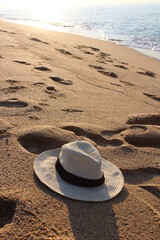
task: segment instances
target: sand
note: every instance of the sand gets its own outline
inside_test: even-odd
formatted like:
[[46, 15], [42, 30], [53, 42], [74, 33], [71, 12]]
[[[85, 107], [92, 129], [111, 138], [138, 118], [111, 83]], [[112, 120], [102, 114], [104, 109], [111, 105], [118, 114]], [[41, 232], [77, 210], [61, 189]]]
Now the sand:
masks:
[[[42, 30], [31, 27], [8, 23], [1, 20], [0, 25], [0, 148], [0, 239], [52, 239], [101, 240], [106, 239], [112, 240], [116, 239], [143, 240], [159, 239], [160, 233], [159, 219], [160, 215], [160, 83], [160, 62], [126, 47], [103, 41], [91, 39], [70, 34]], [[96, 146], [102, 156], [118, 166], [124, 175], [125, 182], [124, 187], [120, 194], [110, 201], [99, 203], [91, 203], [74, 201], [61, 196], [50, 190], [40, 182], [33, 172], [33, 162], [37, 154], [45, 150], [60, 147], [65, 143], [79, 139], [88, 141]]]

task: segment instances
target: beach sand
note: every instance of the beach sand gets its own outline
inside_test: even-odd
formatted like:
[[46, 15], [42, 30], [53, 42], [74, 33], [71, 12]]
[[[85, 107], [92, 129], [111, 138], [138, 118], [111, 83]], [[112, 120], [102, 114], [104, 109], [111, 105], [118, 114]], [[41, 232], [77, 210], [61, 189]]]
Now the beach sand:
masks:
[[[160, 62], [126, 47], [116, 45], [112, 43], [64, 33], [53, 32], [1, 21], [0, 26], [0, 141], [0, 239], [41, 239], [112, 240], [116, 239], [143, 240], [159, 239], [160, 233], [159, 219], [160, 215], [160, 83]], [[99, 203], [80, 202], [68, 199], [57, 194], [49, 189], [38, 180], [33, 171], [33, 162], [37, 154], [45, 150], [60, 147], [64, 144], [75, 140], [86, 140], [94, 144], [104, 158], [117, 165], [122, 171], [125, 181], [124, 187], [120, 194], [110, 201]]]

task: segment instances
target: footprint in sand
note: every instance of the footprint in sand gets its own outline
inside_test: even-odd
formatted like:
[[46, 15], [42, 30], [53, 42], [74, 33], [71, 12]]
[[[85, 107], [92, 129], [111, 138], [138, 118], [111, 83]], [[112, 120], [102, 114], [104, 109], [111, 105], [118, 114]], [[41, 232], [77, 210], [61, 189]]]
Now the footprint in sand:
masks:
[[108, 58], [108, 60], [106, 59], [104, 60], [96, 60], [96, 62], [103, 63], [103, 64], [107, 64], [109, 62], [113, 63], [114, 61], [113, 60], [109, 60]]
[[57, 90], [56, 91], [55, 87], [51, 86], [49, 86], [45, 88], [47, 89], [47, 90], [52, 92], [56, 92]]
[[146, 93], [143, 93], [144, 95], [150, 98], [159, 102], [160, 102], [160, 96], [155, 95]]
[[151, 125], [160, 125], [160, 114], [156, 113], [157, 114], [152, 114], [140, 115], [142, 114], [138, 115], [133, 115], [129, 116], [127, 122], [125, 123], [130, 124], [136, 124]]
[[89, 67], [99, 70], [105, 70], [105, 68], [101, 66], [91, 65], [89, 65]]
[[0, 120], [0, 139], [5, 138], [10, 136], [10, 134], [8, 130], [13, 127], [12, 126], [12, 125], [6, 121], [1, 119]]
[[5, 81], [12, 85], [16, 84], [14, 83], [18, 83], [18, 81], [17, 80], [7, 80]]
[[31, 65], [31, 64], [24, 61], [22, 61], [14, 60], [13, 62], [25, 65]]
[[93, 55], [95, 54], [89, 51], [84, 51], [82, 52], [88, 55]]
[[97, 144], [97, 145], [102, 146], [104, 147], [109, 146], [117, 147], [122, 145], [123, 143], [124, 142], [118, 139], [107, 139], [101, 135], [101, 134], [86, 130], [77, 126], [74, 126], [70, 125], [68, 126], [64, 126], [61, 128], [72, 132], [73, 132], [78, 136], [86, 137], [87, 138], [91, 140]]
[[11, 108], [23, 108], [28, 106], [28, 103], [23, 101], [20, 101], [16, 99], [7, 99], [9, 100], [1, 101], [0, 102], [0, 107]]
[[[101, 50], [95, 47], [82, 45], [80, 45], [75, 47], [75, 48], [82, 50], [82, 52], [88, 55], [96, 55], [92, 52], [98, 52]], [[89, 51], [90, 50], [92, 51]]]
[[3, 59], [3, 57], [4, 56], [0, 55], [0, 59]]
[[160, 146], [160, 127], [152, 126], [144, 127], [146, 128], [145, 132], [143, 128], [143, 130], [139, 127], [134, 126], [134, 128], [131, 127], [129, 128], [122, 134], [125, 141], [130, 144], [134, 146], [141, 147], [146, 147], [159, 148]]
[[50, 71], [52, 70], [48, 68], [43, 66], [39, 66], [41, 67], [34, 67], [34, 69], [41, 71]]
[[41, 107], [34, 105], [33, 104], [32, 108], [31, 108], [26, 111], [31, 112], [39, 112], [43, 110]]
[[0, 228], [2, 228], [7, 224], [11, 223], [14, 216], [16, 207], [16, 203], [15, 201], [4, 197], [0, 197], [0, 210], [1, 208], [0, 215]]
[[[160, 146], [160, 127], [158, 126], [153, 126], [156, 125], [160, 125], [160, 115], [158, 114], [150, 114], [146, 115], [134, 115], [129, 117], [126, 123], [131, 125], [123, 131], [120, 134], [126, 142], [134, 146], [139, 147], [146, 147], [159, 148]], [[150, 125], [151, 126], [146, 126], [146, 125]], [[138, 124], [139, 126], [135, 125]]]
[[71, 85], [74, 83], [70, 80], [65, 80], [59, 77], [50, 77], [50, 79], [54, 81], [59, 83], [60, 84], [67, 85]]
[[123, 83], [126, 85], [131, 86], [135, 86], [135, 84], [125, 81], [121, 80], [119, 81]]
[[[156, 186], [147, 185], [149, 186], [146, 185], [144, 186], [140, 186], [140, 188], [144, 189], [149, 192], [151, 193], [159, 199], [160, 199], [160, 187]], [[158, 174], [159, 177], [160, 171], [156, 174]]]
[[61, 110], [69, 113], [83, 112], [83, 110], [79, 109], [65, 108], [67, 109], [63, 109]]
[[98, 52], [101, 50], [95, 47], [82, 45], [78, 45], [80, 46], [76, 46], [75, 48], [82, 49], [89, 49], [93, 51]]
[[[146, 117], [142, 117], [138, 119], [138, 115], [136, 119], [136, 117], [129, 118], [127, 122], [129, 124], [143, 124], [145, 125], [132, 125], [128, 127], [125, 129], [120, 129], [113, 131], [106, 130], [101, 132], [102, 135], [107, 137], [115, 135], [118, 137], [118, 136], [122, 139], [127, 143], [134, 146], [139, 147], [144, 147], [159, 148], [160, 146], [160, 127], [158, 126], [146, 126], [145, 124], [157, 124], [157, 120], [160, 120], [159, 116], [157, 116], [154, 118], [154, 115], [150, 116], [152, 117], [148, 116], [146, 119]], [[156, 122], [152, 123], [151, 119], [154, 119], [154, 120]]]
[[150, 71], [142, 72], [138, 72], [140, 71], [136, 72], [142, 75], [148, 76], [154, 78], [155, 78], [156, 74]]
[[56, 50], [63, 54], [68, 55], [72, 55], [72, 53], [66, 50], [62, 49], [54, 49]]
[[0, 32], [8, 33], [11, 34], [15, 35], [17, 33], [7, 31], [5, 30], [1, 30], [0, 28]]
[[96, 60], [96, 62], [104, 64], [106, 64], [106, 62], [101, 60]]
[[124, 62], [119, 62], [124, 65], [128, 65], [128, 63]]
[[113, 73], [115, 72], [110, 72], [99, 70], [98, 71], [98, 72], [104, 74], [102, 75], [108, 76], [114, 78], [118, 78], [117, 74]]
[[30, 120], [38, 120], [41, 119], [36, 116], [35, 116], [29, 115], [31, 116], [28, 116]]
[[30, 38], [30, 40], [38, 42], [45, 44], [50, 44], [47, 42], [39, 40], [41, 39], [36, 38]]
[[18, 141], [23, 148], [29, 152], [33, 153], [38, 154], [46, 150], [57, 148], [60, 148], [62, 145], [72, 141], [81, 140], [81, 138], [72, 133], [58, 128], [50, 127], [35, 127], [35, 128], [27, 130], [20, 134], [18, 138]]
[[26, 88], [23, 86], [10, 86], [12, 87], [4, 88], [1, 90], [7, 94], [10, 93], [14, 93], [20, 90]]
[[100, 52], [99, 57], [104, 59], [105, 58], [111, 56], [111, 54], [108, 54], [104, 52]]
[[82, 58], [81, 57], [72, 55], [73, 58], [80, 60], [82, 60]]
[[121, 129], [113, 130], [105, 130], [101, 131], [101, 134], [106, 137], [111, 137], [115, 135], [119, 135], [122, 131], [126, 130], [128, 128], [119, 128]]
[[45, 84], [44, 82], [37, 82], [32, 85], [36, 86], [41, 86]]
[[51, 96], [48, 97], [53, 98], [57, 99], [56, 98], [55, 93], [58, 91], [54, 88], [56, 87], [51, 86], [48, 86], [48, 88], [47, 86], [45, 92]]
[[130, 169], [121, 169], [124, 175], [125, 181], [126, 182], [129, 184], [135, 185], [139, 184], [143, 184], [141, 183], [146, 182], [158, 176], [159, 176], [160, 172], [160, 170], [158, 168], [150, 167], [144, 167], [146, 168]]
[[114, 86], [122, 87], [122, 85], [113, 83], [109, 83]]
[[105, 60], [105, 62], [115, 62], [112, 60]]
[[113, 65], [116, 67], [127, 70], [128, 68], [122, 65]]

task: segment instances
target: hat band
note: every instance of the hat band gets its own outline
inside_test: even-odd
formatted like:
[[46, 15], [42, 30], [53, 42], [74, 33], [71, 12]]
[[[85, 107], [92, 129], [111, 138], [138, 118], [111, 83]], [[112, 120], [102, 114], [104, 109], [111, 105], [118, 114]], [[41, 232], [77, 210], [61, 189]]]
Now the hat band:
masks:
[[55, 165], [57, 171], [61, 178], [65, 181], [69, 183], [77, 186], [86, 187], [94, 187], [102, 185], [104, 182], [105, 181], [104, 174], [103, 175], [101, 178], [93, 180], [92, 179], [88, 179], [77, 176], [71, 173], [70, 173], [64, 169], [60, 162], [59, 158], [58, 158]]

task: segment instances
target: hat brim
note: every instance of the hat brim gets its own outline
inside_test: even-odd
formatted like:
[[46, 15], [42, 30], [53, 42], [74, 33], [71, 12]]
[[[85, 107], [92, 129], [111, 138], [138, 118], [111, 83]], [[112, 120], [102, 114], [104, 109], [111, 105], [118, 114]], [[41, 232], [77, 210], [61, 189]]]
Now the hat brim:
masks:
[[63, 180], [57, 172], [55, 166], [55, 164], [61, 150], [61, 148], [50, 150], [44, 152], [37, 156], [34, 162], [34, 170], [39, 180], [49, 187], [49, 188], [63, 196], [73, 199], [81, 201], [100, 202], [108, 200], [114, 197], [123, 189], [124, 179], [120, 169], [110, 162], [102, 158], [102, 170], [104, 174], [105, 180], [104, 184], [97, 187], [80, 187], [69, 183]]

